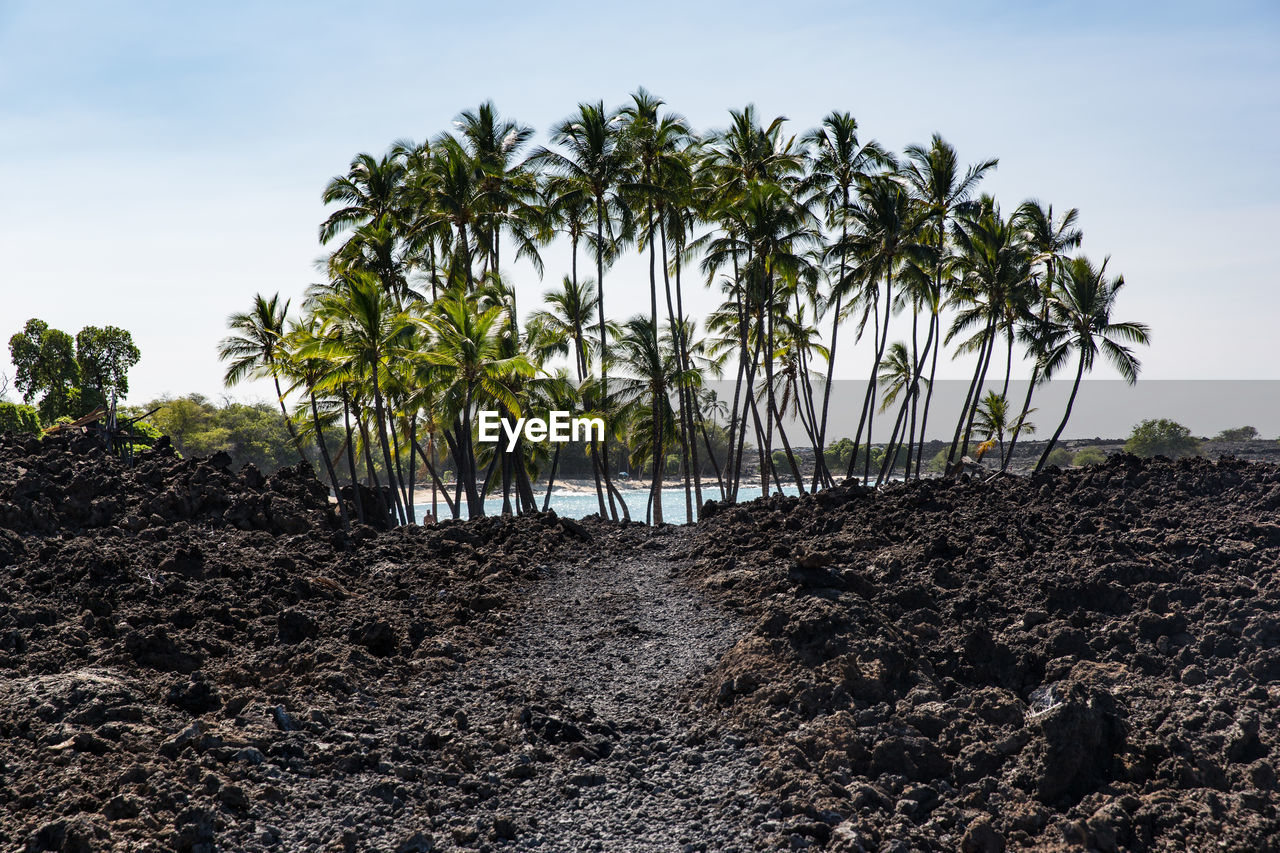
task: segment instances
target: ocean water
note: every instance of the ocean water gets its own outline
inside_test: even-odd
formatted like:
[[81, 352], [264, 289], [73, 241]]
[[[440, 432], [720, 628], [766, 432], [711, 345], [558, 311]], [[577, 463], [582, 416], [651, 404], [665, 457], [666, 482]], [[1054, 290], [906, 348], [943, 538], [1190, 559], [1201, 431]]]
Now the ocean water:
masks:
[[[563, 517], [578, 518], [599, 512], [599, 502], [596, 493], [570, 493], [555, 491], [552, 496], [550, 508]], [[663, 506], [664, 522], [682, 525], [687, 520], [684, 487], [663, 489]], [[634, 521], [645, 521], [649, 495], [646, 489], [623, 489], [622, 493]], [[738, 495], [739, 502], [745, 502], [761, 496], [761, 488], [741, 486]], [[485, 501], [486, 514], [498, 515], [502, 508], [502, 498], [490, 498]], [[713, 484], [709, 489], [704, 483], [703, 500], [720, 499], [719, 487]], [[415, 510], [418, 520], [430, 514], [431, 507], [429, 502], [415, 504]], [[438, 506], [441, 517], [447, 517], [448, 506], [441, 500]], [[545, 492], [535, 490], [540, 509]], [[788, 494], [796, 494], [794, 485], [784, 490]]]

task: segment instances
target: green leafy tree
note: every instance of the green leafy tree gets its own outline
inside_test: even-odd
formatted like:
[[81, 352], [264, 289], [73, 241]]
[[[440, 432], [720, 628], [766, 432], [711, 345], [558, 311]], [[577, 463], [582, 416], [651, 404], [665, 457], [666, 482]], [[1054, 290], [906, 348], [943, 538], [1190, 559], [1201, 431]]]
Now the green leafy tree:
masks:
[[1199, 449], [1199, 442], [1190, 435], [1190, 430], [1177, 422], [1162, 418], [1144, 420], [1134, 428], [1124, 446], [1126, 452], [1143, 457], [1163, 456], [1174, 458], [1197, 454]]
[[842, 437], [829, 445], [824, 452], [825, 459], [827, 466], [830, 470], [843, 470], [847, 468], [857, 448], [851, 438]]
[[[193, 443], [202, 441], [197, 436], [208, 431], [216, 409], [202, 395], [192, 394], [178, 399], [153, 401], [144, 411], [159, 407], [150, 419], [161, 432], [168, 435], [176, 451], [183, 456], [198, 455], [193, 448]], [[202, 443], [206, 448], [207, 442]]]
[[140, 360], [140, 352], [129, 331], [113, 326], [100, 327], [86, 326], [76, 336], [76, 359], [80, 370], [82, 394], [90, 389], [101, 401], [110, 402], [127, 396], [129, 390], [127, 372]]
[[22, 331], [12, 336], [9, 344], [11, 360], [16, 368], [15, 383], [27, 404], [39, 396], [37, 407], [43, 423], [51, 424], [61, 417], [75, 418], [84, 414], [80, 390], [81, 374], [75, 351], [75, 342], [67, 333], [51, 328], [44, 321], [33, 318], [27, 322]]
[[1213, 439], [1217, 441], [1230, 441], [1234, 442], [1249, 441], [1257, 439], [1259, 432], [1254, 426], [1243, 426], [1242, 427], [1223, 430]]

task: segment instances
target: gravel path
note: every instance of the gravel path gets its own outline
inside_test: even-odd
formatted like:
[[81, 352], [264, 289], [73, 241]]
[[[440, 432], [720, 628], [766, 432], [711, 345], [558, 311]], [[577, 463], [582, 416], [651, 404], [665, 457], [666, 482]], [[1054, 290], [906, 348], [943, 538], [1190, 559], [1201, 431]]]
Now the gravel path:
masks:
[[479, 806], [494, 816], [478, 820], [493, 826], [521, 828], [501, 849], [631, 851], [756, 850], [759, 799], [751, 794], [759, 761], [757, 750], [731, 735], [714, 732], [688, 710], [688, 690], [738, 638], [743, 625], [675, 581], [662, 554], [681, 545], [683, 533], [663, 530], [600, 563], [558, 566], [516, 619], [501, 647], [450, 679], [454, 702], [472, 728], [495, 731], [512, 726], [513, 698], [522, 705], [515, 723], [529, 730], [525, 751], [542, 763], [521, 783], [502, 789]]

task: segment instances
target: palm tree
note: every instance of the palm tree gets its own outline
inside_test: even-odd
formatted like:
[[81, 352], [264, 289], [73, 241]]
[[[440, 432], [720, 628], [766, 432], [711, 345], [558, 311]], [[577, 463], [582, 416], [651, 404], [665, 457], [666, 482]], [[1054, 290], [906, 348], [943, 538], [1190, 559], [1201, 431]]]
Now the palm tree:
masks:
[[[877, 485], [891, 474], [899, 455], [898, 438], [904, 424], [912, 387], [916, 379], [916, 365], [905, 343], [896, 340], [889, 348], [878, 370], [878, 382], [886, 389], [879, 412], [884, 413], [901, 397], [903, 401], [886, 446], [884, 458], [877, 480]], [[870, 464], [870, 444], [868, 444], [867, 464]], [[908, 465], [910, 450], [908, 446]]]
[[560, 289], [544, 291], [543, 302], [549, 307], [533, 312], [526, 324], [537, 323], [554, 332], [573, 344], [573, 361], [578, 382], [584, 381], [590, 373], [590, 354], [593, 350], [592, 342], [587, 338], [585, 330], [597, 309], [597, 300], [594, 282], [589, 278], [577, 283], [568, 276], [564, 276]]
[[464, 111], [453, 121], [478, 176], [482, 207], [475, 236], [484, 254], [484, 273], [499, 270], [501, 244], [504, 228], [515, 241], [518, 257], [526, 257], [541, 274], [541, 260], [536, 247], [536, 212], [529, 203], [538, 193], [536, 174], [527, 161], [516, 162], [517, 155], [533, 136], [533, 129], [511, 120], [502, 119], [491, 101], [486, 101], [475, 111]]
[[478, 475], [473, 437], [473, 415], [482, 401], [492, 402], [518, 418], [522, 408], [511, 384], [512, 377], [533, 375], [534, 368], [523, 354], [507, 355], [504, 342], [507, 309], [503, 305], [480, 306], [476, 297], [452, 291], [439, 298], [426, 318], [420, 321], [434, 337], [433, 347], [416, 355], [435, 369], [441, 402], [453, 427], [449, 442], [458, 476], [458, 490], [465, 488], [469, 515], [475, 517], [484, 514], [483, 501], [478, 486]]
[[[857, 273], [863, 289], [859, 297], [863, 310], [863, 325], [869, 315], [873, 320], [876, 350], [854, 444], [861, 446], [864, 425], [869, 448], [873, 430], [876, 381], [888, 341], [890, 313], [892, 309], [894, 276], [903, 258], [916, 239], [920, 223], [920, 214], [901, 182], [891, 175], [860, 178], [857, 199], [849, 210], [850, 228], [847, 251], [857, 260]], [[879, 284], [882, 280], [884, 284], [883, 295], [884, 313], [882, 322], [877, 312], [881, 299]], [[857, 458], [856, 452], [851, 458], [846, 477], [852, 478]], [[870, 454], [865, 457], [864, 479], [870, 479]]]
[[301, 461], [307, 461], [298, 433], [285, 405], [285, 397], [280, 385], [280, 363], [284, 353], [284, 326], [290, 300], [286, 300], [281, 305], [278, 292], [269, 299], [255, 293], [253, 308], [249, 312], [232, 314], [228, 319], [228, 326], [233, 333], [219, 343], [219, 359], [230, 363], [224, 375], [225, 386], [231, 387], [248, 378], [271, 378], [274, 384], [279, 405], [292, 441]]
[[286, 337], [282, 361], [282, 371], [292, 376], [294, 381], [289, 391], [304, 390], [310, 403], [313, 431], [337, 504], [344, 531], [349, 529], [348, 509], [341, 498], [340, 485], [324, 433], [317, 397], [318, 390], [333, 367], [332, 363], [316, 354], [322, 347], [323, 331], [317, 318], [310, 316], [299, 322], [293, 322]]
[[[944, 300], [944, 282], [948, 265], [947, 250], [947, 237], [953, 217], [971, 208], [971, 198], [982, 178], [999, 164], [997, 159], [989, 159], [970, 166], [962, 172], [956, 151], [940, 134], [934, 133], [928, 148], [917, 145], [909, 146], [905, 152], [906, 158], [901, 173], [930, 226], [933, 282], [933, 310], [930, 320], [935, 339], [941, 339], [939, 310]], [[931, 399], [932, 381], [935, 376], [939, 346], [934, 348], [930, 371], [930, 384], [926, 396], [920, 432], [923, 439], [927, 425]], [[958, 428], [947, 461], [954, 455], [959, 435]], [[965, 406], [967, 411], [974, 392], [971, 387]]]
[[815, 485], [820, 471], [826, 472], [823, 457], [833, 372], [844, 300], [856, 284], [856, 279], [849, 275], [848, 239], [852, 195], [859, 180], [893, 163], [892, 157], [873, 140], [859, 141], [857, 122], [851, 114], [832, 111], [823, 121], [822, 125], [805, 136], [804, 143], [811, 151], [808, 174], [802, 183], [803, 190], [811, 193], [811, 201], [822, 204], [828, 228], [840, 228], [839, 240], [827, 248], [827, 259], [836, 258], [836, 274], [827, 300], [833, 313], [821, 412], [817, 431]]
[[457, 233], [453, 256], [449, 269], [449, 284], [464, 283], [468, 291], [475, 288], [473, 260], [475, 229], [484, 229], [486, 205], [483, 175], [462, 144], [454, 137], [446, 135], [437, 140], [434, 145], [425, 171], [418, 176], [413, 192], [417, 198], [420, 215], [414, 226], [415, 232], [425, 238], [451, 228]]
[[[793, 138], [783, 135], [786, 118], [778, 115], [766, 126], [761, 123], [753, 104], [739, 110], [730, 110], [730, 127], [712, 134], [706, 145], [700, 173], [705, 185], [702, 218], [718, 223], [722, 236], [708, 241], [708, 252], [702, 264], [710, 282], [719, 270], [730, 265], [734, 271], [725, 288], [733, 300], [738, 320], [738, 363], [729, 433], [731, 452], [730, 499], [736, 499], [747, 427], [747, 414], [751, 414], [760, 453], [762, 477], [769, 465], [765, 447], [772, 422], [772, 412], [767, 410], [764, 424], [755, 406], [752, 389], [760, 353], [752, 350], [752, 341], [762, 348], [768, 335], [752, 336], [747, 326], [760, 319], [765, 292], [761, 262], [757, 262], [740, 205], [754, 194], [769, 194], [775, 189], [789, 195], [803, 167], [803, 157]], [[745, 398], [740, 414], [738, 403]]]
[[964, 427], [960, 455], [967, 453], [980, 391], [987, 376], [999, 335], [1003, 332], [1007, 345], [1004, 385], [1000, 394], [1006, 395], [1012, 367], [1012, 355], [1016, 330], [1031, 314], [1032, 307], [1039, 293], [1034, 282], [1030, 253], [1017, 224], [1005, 220], [993, 199], [984, 196], [974, 214], [964, 218], [953, 231], [958, 247], [957, 267], [961, 275], [952, 295], [952, 303], [959, 308], [947, 337], [948, 341], [976, 327], [977, 331], [961, 343], [960, 351], [976, 351], [978, 355], [966, 409], [961, 416]]
[[1024, 240], [1034, 255], [1030, 262], [1041, 265], [1038, 283], [1039, 311], [1025, 322], [1021, 334], [1033, 361], [1033, 370], [1022, 406], [1022, 415], [1013, 430], [1006, 462], [1012, 456], [1019, 437], [1021, 420], [1031, 411], [1030, 406], [1034, 390], [1042, 381], [1042, 356], [1049, 349], [1047, 337], [1052, 334], [1049, 313], [1050, 298], [1055, 288], [1059, 271], [1069, 252], [1077, 248], [1083, 240], [1083, 233], [1076, 226], [1079, 214], [1077, 209], [1071, 208], [1060, 217], [1055, 217], [1052, 205], [1047, 206], [1035, 200], [1027, 200], [1015, 211], [1014, 219], [1024, 232]]
[[[656, 274], [655, 225], [661, 220], [665, 204], [672, 195], [673, 186], [687, 179], [688, 162], [680, 156], [689, 132], [681, 116], [660, 113], [663, 102], [641, 87], [632, 97], [633, 103], [622, 110], [627, 148], [633, 158], [632, 169], [637, 182], [631, 192], [645, 209], [646, 223], [638, 245], [641, 252], [648, 251], [650, 298], [650, 328], [658, 329], [658, 292]], [[654, 456], [663, 443], [666, 401], [658, 400], [656, 387], [651, 409]], [[656, 475], [650, 484], [654, 524], [663, 524], [662, 476]], [[668, 282], [666, 288], [669, 323], [674, 327], [676, 321]], [[666, 265], [664, 261], [664, 282], [666, 278]], [[666, 240], [662, 240], [664, 254]]]
[[[601, 101], [596, 104], [580, 104], [577, 114], [558, 123], [552, 131], [552, 143], [564, 149], [564, 153], [546, 148], [539, 148], [530, 159], [532, 163], [543, 166], [553, 173], [554, 194], [558, 196], [578, 196], [590, 199], [594, 208], [598, 331], [601, 359], [600, 389], [605, 397], [608, 393], [608, 367], [604, 296], [604, 270], [606, 258], [631, 229], [630, 211], [624, 196], [632, 184], [631, 161], [622, 129], [623, 119], [619, 112], [606, 111]], [[612, 481], [608, 468], [608, 432], [599, 457], [612, 518], [617, 518]], [[624, 501], [621, 508], [624, 516], [628, 514]]]
[[340, 275], [332, 292], [319, 297], [317, 311], [328, 322], [342, 328], [341, 344], [355, 369], [369, 378], [369, 389], [374, 405], [374, 424], [393, 498], [393, 509], [400, 515], [402, 521], [408, 521], [408, 510], [403, 504], [401, 486], [396, 477], [395, 464], [388, 433], [388, 415], [384, 398], [384, 383], [389, 364], [407, 350], [407, 339], [411, 329], [411, 320], [372, 274], [352, 270]]
[[404, 201], [403, 194], [407, 171], [403, 149], [394, 148], [380, 159], [366, 153], [360, 153], [353, 159], [346, 174], [332, 178], [325, 187], [322, 198], [325, 205], [339, 203], [343, 206], [329, 215], [319, 228], [320, 243], [327, 244], [342, 231], [385, 220], [398, 214]]
[[1005, 451], [1004, 440], [1007, 433], [1021, 431], [1031, 434], [1035, 433], [1035, 425], [1026, 420], [1027, 415], [1035, 409], [1022, 413], [1016, 420], [1011, 422], [1007, 396], [990, 389], [979, 403], [975, 418], [975, 430], [984, 440], [979, 449], [979, 459], [993, 446], [998, 446], [1001, 471], [1005, 470], [1009, 461], [1009, 455]]
[[[663, 340], [659, 340], [654, 328], [644, 316], [636, 316], [624, 323], [615, 348], [618, 365], [626, 373], [617, 379], [612, 394], [613, 400], [632, 425], [633, 462], [639, 465], [647, 459], [651, 464], [652, 480], [661, 480], [664, 474], [668, 448], [674, 445], [676, 414], [671, 407], [669, 389], [696, 381], [696, 377], [681, 371], [673, 331], [669, 327]], [[662, 524], [662, 515], [660, 507], [661, 491], [650, 489], [650, 499], [652, 524]], [[653, 400], [658, 401], [661, 423], [657, 426], [652, 421]], [[640, 414], [646, 404], [649, 411]]]
[[1099, 352], [1113, 365], [1127, 383], [1136, 383], [1141, 364], [1128, 344], [1149, 345], [1150, 333], [1148, 326], [1137, 322], [1112, 322], [1111, 316], [1118, 293], [1124, 286], [1123, 275], [1108, 279], [1106, 272], [1107, 258], [1096, 268], [1082, 255], [1063, 264], [1060, 285], [1049, 301], [1052, 320], [1063, 332], [1060, 340], [1046, 355], [1043, 373], [1048, 378], [1064, 365], [1074, 351], [1078, 358], [1077, 372], [1062, 420], [1047, 444], [1036, 466], [1037, 473], [1044, 467], [1070, 416], [1084, 372], [1092, 370]]

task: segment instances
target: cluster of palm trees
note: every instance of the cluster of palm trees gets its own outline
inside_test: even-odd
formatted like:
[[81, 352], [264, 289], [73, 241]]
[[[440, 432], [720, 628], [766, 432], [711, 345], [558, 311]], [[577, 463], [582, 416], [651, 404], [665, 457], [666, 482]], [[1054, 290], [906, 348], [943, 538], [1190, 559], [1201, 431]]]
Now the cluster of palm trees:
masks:
[[[677, 468], [690, 522], [706, 496], [735, 501], [754, 451], [761, 489], [819, 489], [848, 476], [883, 481], [900, 463], [904, 477], [919, 477], [939, 353], [974, 354], [974, 373], [946, 456], [950, 467], [998, 430], [1004, 465], [1027, 425], [1034, 389], [1075, 362], [1072, 398], [1040, 464], [1064, 428], [1082, 377], [1102, 354], [1132, 383], [1139, 370], [1132, 345], [1147, 343], [1147, 327], [1110, 318], [1123, 279], [1074, 252], [1081, 242], [1077, 213], [1026, 201], [1009, 216], [978, 187], [996, 160], [965, 166], [941, 136], [898, 155], [861, 136], [853, 116], [834, 111], [806, 135], [788, 135], [781, 116], [765, 123], [751, 106], [731, 112], [728, 128], [702, 135], [642, 88], [620, 110], [586, 102], [551, 129], [548, 147], [533, 147], [534, 129], [500, 117], [491, 102], [457, 116], [453, 129], [427, 142], [399, 141], [381, 158], [362, 153], [324, 189], [324, 202], [337, 207], [320, 226], [328, 280], [309, 289], [297, 320], [287, 320], [288, 303], [259, 296], [251, 312], [231, 317], [232, 334], [221, 344], [228, 385], [250, 376], [271, 376], [294, 441], [314, 440], [336, 491], [341, 476], [371, 484], [377, 507], [362, 506], [357, 488], [353, 510], [411, 523], [420, 472], [454, 516], [484, 514], [484, 498], [500, 489], [504, 512], [538, 510], [532, 483], [554, 477], [562, 448], [520, 441], [514, 448], [476, 442], [476, 412], [497, 409], [505, 419], [565, 408], [606, 419], [606, 437], [588, 448], [601, 516], [630, 517], [609, 465], [611, 441], [629, 448], [632, 468], [652, 470], [648, 518], [663, 523], [663, 473]], [[824, 456], [832, 399], [831, 365], [849, 337], [868, 346], [872, 359], [848, 470], [833, 472]], [[564, 238], [572, 254], [568, 273], [536, 310], [521, 318], [508, 261], [521, 258], [543, 275], [542, 248]], [[648, 311], [618, 323], [606, 314], [607, 271], [626, 252], [638, 252], [647, 268]], [[700, 325], [684, 311], [689, 277], [720, 291], [724, 300]], [[1015, 351], [1033, 364], [1033, 379], [1021, 404], [1006, 400]], [[879, 463], [869, 451], [878, 413], [890, 422]], [[717, 399], [703, 379], [732, 376], [732, 399]], [[993, 364], [1003, 389], [983, 396]], [[579, 274], [580, 253], [592, 263], [594, 276]]]

